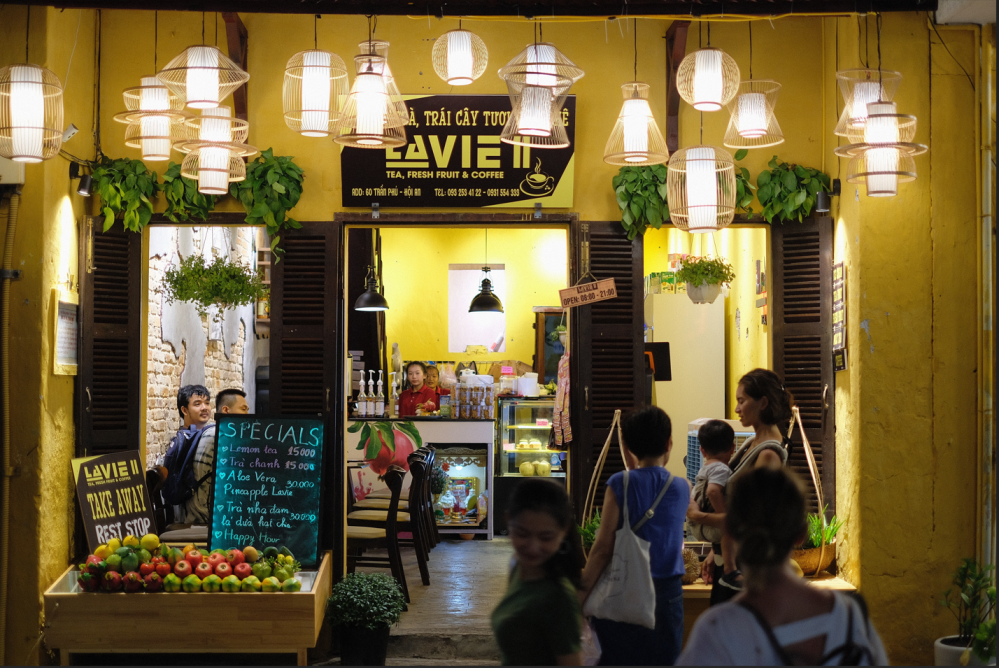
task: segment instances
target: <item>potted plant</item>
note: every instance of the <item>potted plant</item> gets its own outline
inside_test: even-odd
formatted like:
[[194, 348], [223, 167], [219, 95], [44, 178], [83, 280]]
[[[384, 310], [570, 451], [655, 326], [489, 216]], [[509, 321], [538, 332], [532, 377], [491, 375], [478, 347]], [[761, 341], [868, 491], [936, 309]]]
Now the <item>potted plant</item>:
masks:
[[680, 269], [677, 273], [677, 281], [685, 282], [688, 296], [695, 303], [713, 303], [720, 293], [723, 283], [729, 284], [735, 277], [732, 267], [721, 258], [687, 256], [683, 261]]
[[770, 171], [761, 172], [757, 179], [757, 197], [763, 208], [762, 214], [769, 224], [776, 218], [780, 222], [788, 222], [796, 219], [799, 223], [810, 214], [815, 203], [816, 193], [821, 190], [831, 192], [829, 176], [816, 169], [779, 161], [775, 155], [769, 162]]
[[150, 172], [142, 161], [127, 159], [113, 159], [103, 155], [98, 163], [94, 164], [92, 176], [98, 194], [101, 198], [101, 210], [104, 215], [103, 231], [108, 231], [113, 225], [115, 220], [120, 218], [126, 230], [139, 233], [149, 222], [153, 213], [153, 205], [150, 200], [158, 195], [160, 188], [156, 172]]
[[816, 575], [830, 566], [835, 556], [835, 538], [843, 522], [834, 515], [828, 522], [826, 518], [827, 507], [819, 514], [807, 514], [807, 521], [808, 531], [804, 542], [792, 551], [792, 558], [806, 575]]
[[561, 324], [556, 326], [548, 336], [549, 341], [553, 343], [557, 341], [561, 343], [564, 348], [567, 337], [567, 328]]
[[303, 225], [286, 214], [299, 202], [303, 189], [304, 174], [302, 169], [293, 162], [293, 156], [273, 156], [273, 148], [267, 148], [256, 159], [246, 164], [246, 180], [230, 184], [229, 193], [242, 203], [247, 214], [245, 222], [251, 225], [264, 224], [271, 241], [271, 249], [275, 256], [274, 261], [279, 262], [283, 250], [277, 247], [281, 231], [287, 229], [300, 229]]
[[[757, 187], [753, 185], [750, 180], [750, 173], [748, 169], [744, 167], [735, 167], [735, 173], [737, 190], [736, 199], [736, 209], [744, 211], [749, 219], [753, 218], [754, 211], [751, 205]], [[734, 154], [734, 161], [741, 161], [748, 153], [748, 149], [740, 149]]]
[[258, 275], [249, 267], [220, 256], [215, 257], [209, 265], [202, 254], [195, 253], [182, 260], [178, 266], [171, 266], [165, 272], [162, 290], [168, 302], [181, 301], [193, 302], [200, 316], [206, 317], [210, 306], [217, 307], [216, 320], [221, 321], [224, 311], [240, 305], [252, 304], [268, 295], [268, 291]]
[[934, 644], [935, 665], [985, 665], [995, 658], [995, 620], [993, 616], [995, 609], [995, 566], [990, 564], [980, 568], [975, 559], [966, 558], [953, 574], [952, 580], [953, 588], [946, 591], [940, 603], [951, 611], [958, 623], [958, 634], [937, 639]]
[[208, 215], [214, 209], [218, 197], [211, 195], [206, 195], [198, 192], [198, 183], [181, 175], [181, 165], [170, 162], [167, 170], [163, 175], [163, 183], [162, 188], [167, 204], [164, 216], [174, 222], [179, 222], [193, 220], [207, 221]]
[[640, 235], [644, 235], [650, 225], [659, 230], [663, 222], [669, 221], [670, 217], [666, 199], [667, 193], [666, 181], [667, 167], [661, 164], [641, 167], [622, 167], [612, 181], [617, 202], [622, 212], [622, 225], [627, 232], [629, 241]]
[[435, 464], [429, 475], [429, 481], [430, 489], [434, 499], [434, 503], [437, 504], [441, 495], [447, 487], [449, 477], [440, 464]]
[[385, 665], [390, 626], [398, 621], [405, 606], [405, 597], [397, 581], [391, 576], [381, 573], [351, 573], [333, 587], [327, 610], [332, 626], [341, 628], [341, 665]]
[[592, 547], [596, 537], [600, 524], [601, 519], [600, 514], [600, 510], [598, 507], [591, 518], [579, 526], [579, 533], [584, 551], [587, 555]]

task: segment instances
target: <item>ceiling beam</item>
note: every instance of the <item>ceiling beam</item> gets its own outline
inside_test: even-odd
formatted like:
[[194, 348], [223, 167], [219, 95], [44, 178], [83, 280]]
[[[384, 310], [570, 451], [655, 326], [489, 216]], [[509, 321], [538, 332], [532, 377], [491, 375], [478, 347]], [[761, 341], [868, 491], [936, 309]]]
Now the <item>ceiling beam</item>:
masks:
[[[247, 53], [248, 33], [246, 27], [240, 19], [238, 13], [232, 12], [222, 12], [226, 27], [227, 43], [229, 58], [238, 64], [245, 72], [248, 68], [247, 61]], [[245, 83], [233, 92], [234, 116], [248, 122], [248, 83]]]
[[689, 21], [674, 21], [665, 34], [667, 59], [667, 109], [666, 138], [667, 148], [670, 154], [674, 153], [679, 147], [679, 119], [680, 97], [677, 86], [677, 76], [679, 67], [686, 53], [686, 47], [687, 33], [690, 23]]

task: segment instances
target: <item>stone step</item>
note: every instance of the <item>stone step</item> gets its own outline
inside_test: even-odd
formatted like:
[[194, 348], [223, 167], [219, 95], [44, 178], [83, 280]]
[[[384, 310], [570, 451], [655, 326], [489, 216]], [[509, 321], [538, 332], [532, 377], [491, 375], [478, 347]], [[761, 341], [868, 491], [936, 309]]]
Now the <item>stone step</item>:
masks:
[[444, 634], [438, 633], [411, 633], [389, 636], [388, 657], [413, 659], [485, 661], [499, 663], [498, 648], [491, 633], [464, 633]]

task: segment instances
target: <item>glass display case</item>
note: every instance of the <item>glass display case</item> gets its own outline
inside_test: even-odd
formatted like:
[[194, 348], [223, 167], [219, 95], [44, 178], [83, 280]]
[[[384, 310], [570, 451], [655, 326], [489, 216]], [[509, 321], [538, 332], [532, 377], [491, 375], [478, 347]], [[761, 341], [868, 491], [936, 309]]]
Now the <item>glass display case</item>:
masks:
[[568, 465], [566, 452], [554, 451], [547, 448], [554, 412], [554, 397], [532, 398], [500, 398], [498, 399], [497, 452], [496, 477], [548, 477], [565, 479]]

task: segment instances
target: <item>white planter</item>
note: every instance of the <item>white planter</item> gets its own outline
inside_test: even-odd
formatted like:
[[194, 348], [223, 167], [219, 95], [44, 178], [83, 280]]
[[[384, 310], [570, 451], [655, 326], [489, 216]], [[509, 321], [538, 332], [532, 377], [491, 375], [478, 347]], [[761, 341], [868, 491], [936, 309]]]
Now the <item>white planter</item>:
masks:
[[692, 302], [696, 304], [708, 303], [709, 304], [714, 302], [721, 292], [721, 284], [704, 284], [699, 286], [695, 286], [688, 282], [686, 286], [687, 293]]
[[[954, 646], [942, 643], [942, 641], [948, 639], [955, 638], [958, 636], [949, 636], [937, 639], [934, 644], [934, 657], [936, 666], [958, 666], [962, 665], [960, 660], [965, 648], [964, 646]], [[995, 659], [993, 658], [990, 663], [983, 662], [971, 651], [968, 666], [976, 666], [995, 665]]]
[[565, 347], [567, 340], [567, 332], [559, 332], [559, 336], [558, 337], [559, 341], [563, 347]]

